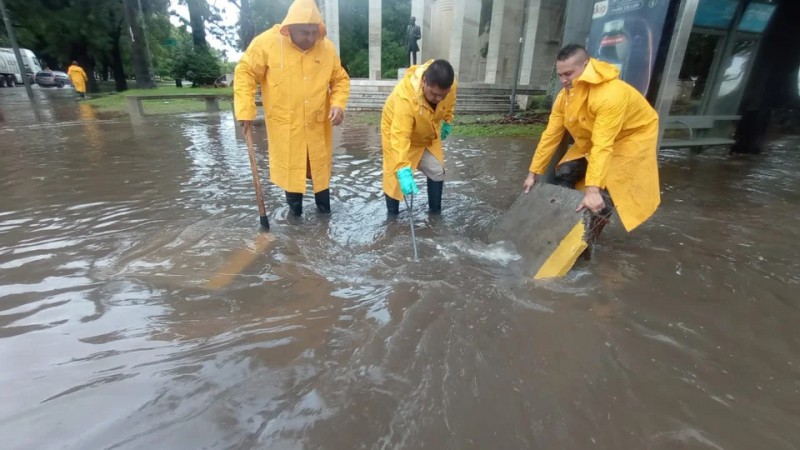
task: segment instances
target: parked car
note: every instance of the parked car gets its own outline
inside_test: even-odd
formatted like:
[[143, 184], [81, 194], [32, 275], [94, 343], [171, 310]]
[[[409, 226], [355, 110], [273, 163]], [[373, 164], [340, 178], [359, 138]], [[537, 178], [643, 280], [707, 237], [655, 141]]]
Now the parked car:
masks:
[[216, 79], [213, 85], [215, 88], [218, 87], [228, 87], [233, 86], [234, 76], [233, 74], [225, 74]]
[[35, 77], [36, 84], [42, 87], [52, 87], [54, 86], [60, 88], [71, 85], [69, 78], [66, 73], [59, 71], [45, 70], [37, 73]]

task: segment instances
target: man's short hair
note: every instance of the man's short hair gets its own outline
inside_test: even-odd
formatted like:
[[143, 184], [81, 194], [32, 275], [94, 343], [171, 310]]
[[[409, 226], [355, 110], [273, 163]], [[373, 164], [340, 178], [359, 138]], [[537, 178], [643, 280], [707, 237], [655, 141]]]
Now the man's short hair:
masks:
[[581, 55], [584, 59], [588, 59], [589, 55], [587, 51], [583, 46], [576, 44], [569, 44], [560, 49], [555, 60], [560, 61], [564, 61], [572, 57], [577, 55]]
[[441, 59], [439, 59], [432, 62], [423, 75], [427, 84], [436, 86], [442, 89], [450, 89], [454, 82], [454, 69], [448, 61]]

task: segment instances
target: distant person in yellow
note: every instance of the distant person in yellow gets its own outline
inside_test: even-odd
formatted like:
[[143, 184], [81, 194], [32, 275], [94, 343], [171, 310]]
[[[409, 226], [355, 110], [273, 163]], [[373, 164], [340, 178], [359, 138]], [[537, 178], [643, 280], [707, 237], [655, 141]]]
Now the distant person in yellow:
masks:
[[444, 60], [432, 60], [420, 65], [415, 65], [408, 68], [404, 78], [394, 89], [383, 106], [381, 126], [383, 161], [383, 184], [388, 214], [393, 215], [399, 214], [399, 203], [406, 195], [419, 193], [413, 178], [413, 171], [418, 169], [426, 175], [429, 212], [436, 214], [440, 213], [445, 172], [445, 167], [442, 142], [450, 133], [455, 107], [457, 85], [452, 65]]
[[252, 41], [235, 70], [234, 98], [236, 118], [240, 121], [246, 134], [250, 132], [256, 115], [255, 96], [257, 85], [261, 85], [268, 139], [270, 180], [286, 191], [286, 197], [291, 213], [295, 216], [302, 215], [302, 201], [306, 188], [306, 180], [310, 177], [318, 211], [322, 213], [330, 213], [330, 184], [332, 160], [332, 127], [342, 124], [350, 89], [350, 78], [343, 68], [333, 43], [326, 38], [326, 29], [314, 0], [296, 0], [290, 7], [283, 22], [259, 35]]
[[86, 83], [88, 78], [84, 70], [80, 67], [76, 61], [72, 61], [72, 62], [67, 71], [67, 74], [71, 82], [75, 89], [78, 93], [81, 98], [85, 98], [86, 88]]
[[658, 115], [639, 91], [618, 78], [619, 71], [615, 66], [590, 57], [584, 47], [572, 44], [564, 47], [557, 55], [556, 69], [563, 88], [555, 100], [546, 129], [539, 142], [523, 186], [525, 192], [529, 191], [540, 175], [544, 174], [566, 130], [570, 133], [575, 142], [558, 164], [556, 170], [556, 183], [573, 189], [583, 184], [585, 194], [578, 209], [592, 212], [590, 239], [596, 238], [615, 207], [626, 230], [631, 231], [650, 218], [660, 204], [660, 193], [657, 160]]

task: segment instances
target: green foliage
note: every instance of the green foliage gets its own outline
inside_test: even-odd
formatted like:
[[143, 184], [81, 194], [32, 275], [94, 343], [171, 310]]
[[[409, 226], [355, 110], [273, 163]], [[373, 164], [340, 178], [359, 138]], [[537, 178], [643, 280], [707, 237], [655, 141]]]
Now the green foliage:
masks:
[[293, 0], [241, 0], [241, 4], [239, 20], [238, 24], [239, 28], [239, 34], [238, 47], [241, 51], [246, 49], [253, 37], [282, 22]]
[[210, 49], [193, 47], [187, 52], [182, 53], [174, 63], [174, 71], [173, 73], [175, 77], [192, 81], [193, 85], [207, 86], [213, 84], [214, 80], [221, 75], [220, 61], [218, 56], [213, 53]]
[[[409, 24], [411, 15], [411, 9], [410, 0], [383, 0], [382, 9], [382, 36], [381, 65], [383, 78], [397, 79], [397, 68], [409, 67], [409, 57], [405, 50], [406, 36], [406, 29]], [[422, 18], [417, 18], [417, 25], [421, 25]]]
[[351, 78], [368, 78], [368, 0], [346, 0], [339, 3], [340, 40], [340, 54], [343, 65]]
[[382, 78], [391, 79], [396, 79], [398, 74], [398, 68], [404, 67], [408, 67], [409, 63], [409, 58], [404, 45], [395, 41], [390, 40], [387, 36], [382, 36], [382, 61], [381, 65], [382, 71]]
[[225, 74], [230, 74], [234, 73], [237, 63], [238, 62], [224, 61], [221, 65], [221, 69], [224, 75]]
[[490, 32], [492, 18], [493, 0], [482, 0], [479, 27], [479, 34], [483, 35], [484, 34]]

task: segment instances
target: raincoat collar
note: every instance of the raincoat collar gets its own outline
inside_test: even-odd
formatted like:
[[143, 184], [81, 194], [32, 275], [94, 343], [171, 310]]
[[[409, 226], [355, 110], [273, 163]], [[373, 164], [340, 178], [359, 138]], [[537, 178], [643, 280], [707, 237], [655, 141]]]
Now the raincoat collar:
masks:
[[289, 37], [289, 31], [288, 26], [298, 24], [317, 24], [319, 27], [319, 37], [318, 42], [324, 39], [327, 33], [325, 25], [323, 21], [321, 13], [314, 0], [295, 0], [290, 7], [285, 18], [280, 26], [280, 33]]

